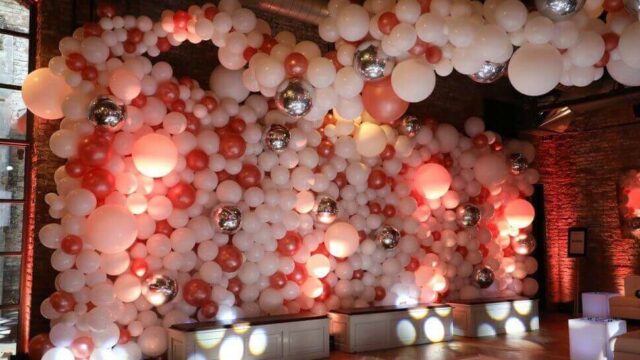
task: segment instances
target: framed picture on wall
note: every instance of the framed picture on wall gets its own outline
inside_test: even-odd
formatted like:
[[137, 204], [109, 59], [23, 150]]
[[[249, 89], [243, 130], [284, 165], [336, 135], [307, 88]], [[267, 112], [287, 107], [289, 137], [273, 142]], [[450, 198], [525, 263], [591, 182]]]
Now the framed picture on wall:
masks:
[[581, 257], [586, 256], [587, 246], [587, 229], [580, 227], [574, 227], [569, 229], [568, 234], [568, 257]]

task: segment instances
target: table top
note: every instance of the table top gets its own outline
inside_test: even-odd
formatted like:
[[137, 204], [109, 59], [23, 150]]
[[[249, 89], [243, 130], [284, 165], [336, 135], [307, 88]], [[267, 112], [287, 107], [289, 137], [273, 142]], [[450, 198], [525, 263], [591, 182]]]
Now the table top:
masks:
[[418, 309], [425, 308], [429, 309], [444, 308], [450, 308], [450, 306], [443, 304], [415, 304], [417, 305], [379, 306], [367, 307], [361, 308], [343, 309], [331, 310], [332, 313], [348, 315], [358, 315], [376, 313], [386, 312], [403, 311], [414, 309]]
[[622, 319], [612, 319], [584, 317], [582, 318], [568, 319], [569, 323], [575, 323], [579, 322], [591, 324], [598, 324], [619, 323], [626, 323], [626, 320]]
[[254, 317], [240, 318], [229, 320], [220, 320], [204, 322], [198, 322], [172, 325], [171, 329], [186, 332], [192, 332], [206, 330], [224, 329], [233, 327], [234, 326], [252, 326], [273, 324], [287, 322], [305, 321], [309, 320], [324, 319], [328, 319], [327, 315], [320, 315], [308, 313], [304, 313], [302, 314], [280, 315]]
[[465, 300], [454, 300], [447, 303], [453, 306], [458, 305], [478, 305], [494, 303], [518, 301], [527, 300], [535, 301], [539, 300], [534, 298], [518, 297], [498, 297], [494, 298], [473, 299]]

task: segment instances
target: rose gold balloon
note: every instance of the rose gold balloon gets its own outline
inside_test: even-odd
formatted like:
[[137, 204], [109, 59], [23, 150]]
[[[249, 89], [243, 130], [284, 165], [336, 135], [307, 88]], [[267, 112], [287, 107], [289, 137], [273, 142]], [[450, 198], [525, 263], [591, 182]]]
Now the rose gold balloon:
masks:
[[390, 76], [380, 80], [367, 82], [364, 86], [362, 94], [362, 101], [367, 112], [375, 119], [381, 123], [391, 124], [402, 116], [408, 109], [409, 103], [399, 98], [392, 89]]

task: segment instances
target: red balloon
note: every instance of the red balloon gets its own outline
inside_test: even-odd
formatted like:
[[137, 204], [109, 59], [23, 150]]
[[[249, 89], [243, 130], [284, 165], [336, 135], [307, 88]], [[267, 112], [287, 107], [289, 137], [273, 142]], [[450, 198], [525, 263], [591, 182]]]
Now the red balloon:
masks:
[[306, 57], [302, 54], [297, 52], [291, 52], [284, 60], [284, 65], [286, 73], [291, 77], [299, 77], [303, 76], [306, 72], [308, 67], [308, 61]]
[[214, 97], [210, 96], [204, 96], [200, 101], [200, 103], [206, 107], [209, 112], [210, 112], [214, 111], [217, 107], [218, 106], [218, 102]]
[[54, 346], [50, 341], [48, 333], [42, 333], [33, 337], [29, 342], [28, 351], [29, 359], [34, 360], [40, 360], [46, 352], [50, 349], [54, 348]]
[[157, 221], [156, 224], [155, 232], [163, 234], [169, 237], [174, 230], [174, 229], [168, 222], [167, 220], [160, 220], [162, 221]]
[[93, 81], [97, 79], [98, 75], [98, 73], [97, 69], [93, 66], [87, 66], [82, 70], [81, 75], [83, 79], [84, 80]]
[[141, 258], [135, 258], [131, 260], [130, 269], [130, 271], [135, 275], [141, 278], [143, 278], [147, 273], [149, 268], [147, 263], [145, 259]]
[[210, 285], [201, 279], [195, 278], [190, 280], [184, 285], [183, 290], [183, 297], [186, 303], [193, 306], [200, 306], [210, 299], [212, 289]]
[[166, 197], [172, 202], [174, 208], [181, 209], [187, 209], [193, 205], [196, 199], [196, 190], [189, 183], [181, 182], [168, 189]]
[[386, 184], [387, 177], [386, 173], [382, 170], [377, 168], [372, 170], [368, 178], [368, 187], [375, 190], [382, 189]]
[[88, 22], [90, 23], [85, 23], [83, 26], [83, 34], [85, 38], [87, 38], [93, 36], [99, 37], [102, 34], [103, 30], [101, 26], [97, 23], [93, 22]]
[[103, 199], [107, 197], [110, 193], [114, 191], [115, 187], [115, 178], [108, 170], [101, 168], [96, 168], [91, 170], [84, 175], [82, 179], [82, 187], [90, 191], [95, 195], [97, 199]]
[[358, 269], [353, 271], [353, 279], [359, 280], [363, 278], [365, 271], [362, 269]]
[[346, 174], [343, 172], [339, 172], [334, 179], [334, 182], [339, 189], [341, 189], [345, 186], [347, 185], [347, 181]]
[[113, 17], [117, 15], [117, 9], [115, 5], [109, 2], [102, 1], [98, 3], [97, 12], [98, 17], [109, 17], [109, 18]]
[[271, 287], [275, 289], [281, 289], [285, 286], [287, 282], [287, 278], [285, 274], [282, 271], [278, 271], [269, 277], [269, 279]]
[[599, 68], [605, 67], [608, 63], [610, 59], [610, 53], [607, 51], [606, 50], [603, 54], [603, 55], [599, 61], [595, 64], [594, 63], [594, 67]]
[[385, 35], [389, 35], [395, 26], [397, 26], [400, 22], [397, 17], [393, 12], [388, 11], [381, 14], [378, 20], [377, 24], [380, 31]]
[[443, 56], [441, 48], [437, 46], [429, 46], [426, 51], [425, 56], [426, 60], [431, 64], [435, 64], [439, 63]]
[[243, 256], [241, 251], [230, 243], [219, 248], [218, 256], [214, 259], [221, 267], [223, 271], [228, 272], [234, 272], [239, 269], [243, 262]]
[[76, 71], [80, 71], [85, 68], [87, 64], [86, 60], [83, 55], [82, 55], [78, 53], [69, 53], [65, 59], [65, 63], [70, 70]]
[[214, 5], [207, 7], [204, 13], [204, 16], [208, 19], [212, 21], [216, 14], [217, 16], [218, 11], [217, 7]]
[[235, 277], [228, 280], [227, 289], [228, 290], [234, 294], [238, 295], [242, 289], [242, 284], [241, 280], [237, 277]]
[[417, 38], [415, 43], [413, 47], [409, 49], [409, 53], [416, 56], [420, 56], [424, 55], [429, 47], [429, 44], [425, 42], [418, 38]]
[[294, 269], [291, 273], [287, 275], [287, 279], [296, 283], [301, 286], [306, 280], [308, 275], [307, 272], [305, 265], [296, 262], [294, 268]]
[[111, 158], [112, 153], [110, 140], [95, 134], [81, 140], [78, 146], [78, 155], [79, 159], [85, 166], [92, 167], [99, 167], [107, 164]]
[[429, 12], [431, 0], [418, 0], [419, 5], [420, 4], [422, 13]]
[[131, 335], [127, 328], [123, 327], [119, 327], [120, 333], [119, 337], [118, 344], [124, 344], [128, 343], [131, 339]]
[[608, 52], [615, 50], [618, 46], [619, 42], [619, 35], [615, 33], [611, 32], [602, 35], [602, 37], [605, 43], [605, 50]]
[[376, 202], [370, 202], [368, 205], [370, 213], [373, 214], [379, 214], [382, 212], [382, 208], [380, 204]]
[[391, 217], [395, 216], [396, 212], [396, 210], [394, 206], [389, 204], [387, 206], [386, 204], [382, 211], [384, 216], [387, 217]]
[[140, 29], [136, 28], [131, 28], [127, 33], [127, 41], [128, 41], [134, 44], [137, 44], [141, 42], [143, 38], [144, 34]]
[[191, 18], [191, 15], [187, 12], [183, 10], [178, 10], [173, 16], [174, 26], [177, 28], [186, 28], [188, 23]]
[[393, 145], [388, 144], [380, 155], [380, 158], [383, 160], [388, 160], [393, 159], [393, 158], [395, 155], [395, 149]]
[[278, 240], [277, 251], [283, 256], [293, 256], [298, 250], [302, 244], [302, 240], [301, 236], [297, 233], [290, 231], [288, 231], [283, 238]]
[[476, 148], [482, 148], [488, 144], [488, 139], [486, 135], [484, 134], [479, 134], [473, 137], [473, 143]]
[[219, 151], [221, 155], [227, 159], [236, 159], [241, 157], [245, 153], [246, 147], [246, 143], [244, 139], [240, 135], [233, 133], [229, 133], [221, 137], [220, 142], [220, 146]]
[[75, 235], [69, 234], [62, 239], [61, 244], [61, 249], [66, 253], [71, 255], [75, 255], [79, 254], [82, 250], [83, 246], [83, 242], [81, 238]]
[[161, 37], [157, 39], [156, 45], [160, 51], [161, 52], [166, 52], [170, 50], [172, 45], [166, 37]]
[[217, 313], [219, 308], [217, 303], [213, 301], [206, 301], [201, 307], [200, 311], [202, 316], [208, 319], [210, 319], [214, 317]]
[[241, 134], [246, 128], [246, 122], [242, 119], [238, 117], [233, 117], [229, 122], [227, 126], [228, 126], [230, 130], [238, 134]]
[[318, 155], [324, 158], [331, 158], [334, 154], [334, 147], [333, 143], [329, 140], [327, 139], [323, 139], [319, 145], [318, 144], [317, 151]]
[[187, 165], [191, 170], [198, 171], [203, 170], [207, 168], [209, 163], [209, 157], [203, 150], [195, 149], [187, 154], [186, 159]]
[[320, 281], [322, 282], [323, 290], [321, 294], [315, 299], [318, 301], [324, 301], [328, 299], [331, 295], [332, 291], [331, 290], [331, 286], [328, 282], [324, 281]]
[[76, 303], [75, 299], [72, 294], [62, 291], [57, 291], [52, 294], [49, 298], [50, 303], [55, 310], [60, 313], [66, 313], [74, 310]]
[[170, 81], [168, 81], [158, 85], [156, 92], [156, 94], [161, 100], [167, 104], [170, 104], [179, 98], [179, 89], [178, 85]]
[[405, 270], [410, 272], [414, 272], [415, 271], [419, 268], [420, 264], [419, 260], [416, 258], [411, 256], [410, 261], [405, 267]]
[[252, 164], [244, 163], [241, 170], [236, 176], [236, 179], [239, 185], [245, 188], [253, 187], [259, 185], [262, 178], [262, 174], [259, 168]]
[[94, 344], [92, 338], [88, 336], [82, 336], [75, 339], [71, 344], [70, 348], [75, 358], [80, 359], [85, 359], [90, 357], [92, 352], [94, 348]]
[[408, 110], [409, 103], [399, 98], [392, 89], [390, 76], [377, 81], [366, 82], [363, 89], [362, 96], [364, 107], [369, 114], [380, 123], [392, 124], [404, 114]]
[[258, 50], [259, 49], [254, 48], [249, 46], [250, 47], [245, 48], [245, 49], [243, 52], [243, 58], [248, 62], [250, 61], [255, 54], [257, 54]]
[[65, 165], [65, 170], [68, 175], [74, 178], [78, 178], [80, 177], [85, 173], [87, 169], [85, 165], [78, 159], [70, 159]]
[[607, 11], [608, 12], [615, 12], [623, 9], [624, 7], [624, 2], [621, 0], [605, 0], [603, 4], [603, 9]]
[[384, 299], [386, 296], [386, 292], [385, 288], [380, 286], [376, 286], [375, 289], [375, 299], [376, 301], [380, 301]]

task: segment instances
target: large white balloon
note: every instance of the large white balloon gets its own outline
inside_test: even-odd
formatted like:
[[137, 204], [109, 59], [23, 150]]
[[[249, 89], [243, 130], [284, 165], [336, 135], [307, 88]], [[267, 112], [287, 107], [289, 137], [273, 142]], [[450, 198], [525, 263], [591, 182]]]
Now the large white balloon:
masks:
[[562, 57], [556, 48], [548, 44], [537, 45], [531, 44], [527, 44], [516, 50], [510, 61], [508, 70], [510, 83], [520, 92], [526, 95], [532, 96], [536, 96], [544, 94], [550, 91], [557, 86], [562, 75], [563, 63]]
[[86, 239], [96, 250], [110, 254], [117, 253], [125, 250], [131, 246], [136, 239], [138, 229], [135, 218], [126, 208], [116, 205], [103, 205], [91, 213], [87, 220], [87, 234]]
[[621, 60], [611, 60], [607, 65], [607, 71], [615, 81], [627, 86], [640, 86], [640, 70], [631, 67]]
[[627, 27], [620, 36], [618, 50], [621, 58], [628, 66], [640, 71], [640, 20]]
[[242, 81], [242, 70], [229, 70], [222, 66], [217, 66], [211, 74], [209, 82], [210, 88], [221, 98], [231, 98], [238, 102], [244, 101], [250, 94], [249, 90], [244, 87]]
[[428, 63], [423, 59], [411, 58], [398, 64], [393, 71], [391, 78], [392, 86], [395, 93], [402, 99], [408, 102], [419, 102], [427, 98], [432, 92], [435, 86], [436, 79], [432, 65]]
[[70, 94], [72, 90], [66, 83], [63, 77], [55, 75], [47, 68], [41, 68], [30, 73], [26, 78], [23, 84], [22, 93], [23, 100], [28, 109], [36, 115], [45, 119], [57, 119], [63, 117], [62, 105], [66, 96]]

